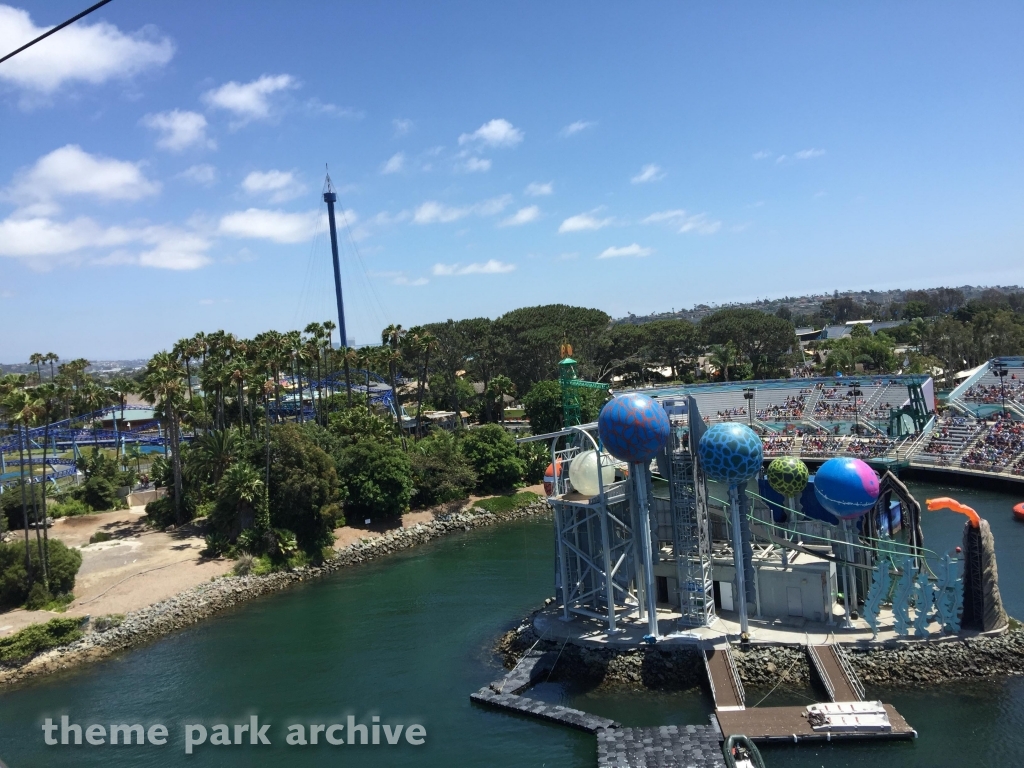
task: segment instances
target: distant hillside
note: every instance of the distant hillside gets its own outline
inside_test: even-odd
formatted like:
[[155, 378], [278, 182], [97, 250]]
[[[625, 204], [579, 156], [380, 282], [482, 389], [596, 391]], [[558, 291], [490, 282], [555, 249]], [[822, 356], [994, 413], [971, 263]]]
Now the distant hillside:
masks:
[[921, 300], [925, 294], [932, 298], [943, 292], [959, 292], [965, 302], [980, 299], [997, 294], [1012, 294], [1024, 292], [1020, 286], [977, 286], [965, 285], [954, 288], [898, 289], [886, 291], [851, 291], [781, 298], [742, 303], [712, 304], [699, 304], [689, 309], [646, 315], [629, 314], [625, 317], [614, 319], [613, 323], [641, 324], [657, 320], [680, 319], [696, 322], [722, 308], [752, 308], [771, 314], [787, 311], [792, 318], [810, 318], [822, 313], [822, 309], [845, 299], [866, 309], [876, 309], [878, 316], [872, 319], [893, 318], [893, 309], [914, 300]]

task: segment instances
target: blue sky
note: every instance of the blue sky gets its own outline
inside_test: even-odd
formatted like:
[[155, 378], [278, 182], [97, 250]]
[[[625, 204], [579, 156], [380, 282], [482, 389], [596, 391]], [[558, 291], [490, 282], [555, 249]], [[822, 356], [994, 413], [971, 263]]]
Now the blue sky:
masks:
[[[522, 305], [561, 302], [599, 307], [615, 315], [846, 288], [1024, 283], [1024, 54], [1024, 7], [1018, 3], [772, 3], [275, 3], [115, 2], [0, 67], [0, 309], [7, 321], [0, 361], [17, 362], [35, 350], [100, 359], [145, 356], [199, 330], [225, 329], [247, 337], [267, 328], [288, 329], [334, 316], [333, 288], [321, 193], [326, 163], [348, 217], [342, 252], [349, 332], [360, 344], [377, 340], [382, 325], [497, 314]], [[52, 0], [0, 7], [0, 52], [9, 51], [88, 4]]]

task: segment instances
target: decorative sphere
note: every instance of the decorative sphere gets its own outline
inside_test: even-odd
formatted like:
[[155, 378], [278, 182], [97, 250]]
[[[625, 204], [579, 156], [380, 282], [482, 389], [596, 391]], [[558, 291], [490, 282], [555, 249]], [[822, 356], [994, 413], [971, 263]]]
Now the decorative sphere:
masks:
[[738, 422], [723, 422], [711, 426], [701, 438], [698, 448], [699, 457], [705, 472], [710, 479], [731, 485], [748, 480], [756, 476], [761, 469], [763, 461], [763, 448], [761, 440], [751, 428]]
[[615, 397], [603, 406], [598, 420], [599, 434], [604, 448], [619, 460], [634, 463], [647, 463], [667, 444], [672, 429], [667, 414], [662, 406], [646, 395], [635, 392]]
[[[587, 496], [595, 496], [600, 492], [598, 474], [598, 465], [597, 452], [593, 449], [579, 453], [574, 457], [569, 466], [569, 479], [574, 489], [581, 494]], [[605, 455], [601, 473], [603, 482], [605, 486], [613, 482], [615, 478], [615, 467], [608, 464], [608, 457]]]
[[557, 459], [554, 465], [549, 463], [545, 471], [543, 479], [543, 484], [546, 494], [549, 496], [553, 493], [556, 476], [564, 477], [561, 459]]
[[846, 457], [836, 457], [824, 462], [815, 475], [815, 496], [824, 509], [842, 519], [854, 519], [866, 513], [875, 503], [879, 495], [879, 479], [873, 470], [864, 462], [858, 459]]
[[809, 471], [805, 463], [797, 457], [785, 456], [777, 458], [770, 463], [767, 472], [768, 482], [772, 489], [788, 498], [797, 496], [805, 489], [809, 479]]

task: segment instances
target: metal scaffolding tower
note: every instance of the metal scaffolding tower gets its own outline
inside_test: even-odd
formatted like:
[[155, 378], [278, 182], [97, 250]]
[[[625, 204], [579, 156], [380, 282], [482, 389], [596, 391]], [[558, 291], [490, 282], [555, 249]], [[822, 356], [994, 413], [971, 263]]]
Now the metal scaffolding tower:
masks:
[[[698, 461], [694, 461], [699, 438], [694, 429], [685, 427], [682, 418], [672, 418], [673, 436], [668, 448], [670, 452], [669, 470], [670, 498], [681, 617], [679, 622], [682, 627], [706, 626], [715, 620], [709, 513], [707, 506], [706, 482]], [[696, 432], [702, 432], [703, 423], [692, 396], [689, 400], [688, 420], [690, 424], [697, 422]]]

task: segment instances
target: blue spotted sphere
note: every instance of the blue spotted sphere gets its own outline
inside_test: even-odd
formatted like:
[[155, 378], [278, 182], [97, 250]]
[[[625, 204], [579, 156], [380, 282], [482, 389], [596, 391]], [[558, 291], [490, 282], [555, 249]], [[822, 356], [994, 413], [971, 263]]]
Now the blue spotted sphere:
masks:
[[599, 434], [604, 448], [619, 460], [634, 463], [647, 463], [668, 443], [671, 429], [667, 414], [663, 407], [648, 396], [637, 393], [628, 393], [614, 398], [603, 406], [598, 420]]
[[880, 486], [878, 477], [868, 464], [858, 459], [847, 457], [835, 457], [823, 463], [815, 475], [815, 496], [823, 508], [839, 518], [848, 520], [855, 519], [864, 514], [874, 506], [880, 494]]
[[699, 457], [706, 474], [712, 480], [730, 485], [740, 483], [751, 479], [757, 475], [761, 469], [763, 461], [763, 448], [761, 440], [751, 428], [738, 422], [725, 422], [713, 425], [701, 438], [698, 449]]

